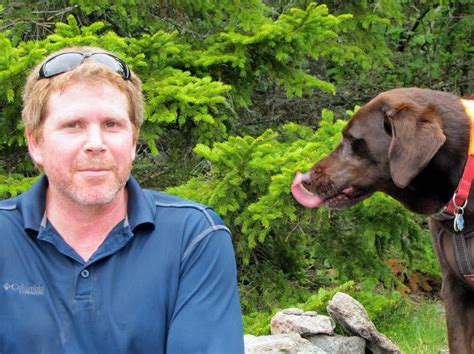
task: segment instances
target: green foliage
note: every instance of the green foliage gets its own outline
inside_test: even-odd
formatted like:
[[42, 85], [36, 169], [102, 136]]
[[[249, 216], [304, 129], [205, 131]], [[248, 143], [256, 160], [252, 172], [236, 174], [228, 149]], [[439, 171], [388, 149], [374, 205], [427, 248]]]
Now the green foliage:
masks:
[[181, 186], [166, 191], [210, 205], [224, 218], [234, 233], [237, 253], [245, 267], [263, 261], [270, 261], [275, 267], [296, 278], [301, 277], [308, 268], [324, 279], [336, 278], [345, 281], [358, 278], [375, 277], [390, 286], [396, 282], [384, 261], [389, 258], [406, 257], [433, 263], [432, 254], [428, 250], [430, 237], [413, 219], [412, 215], [397, 202], [381, 193], [344, 212], [332, 213], [325, 209], [307, 210], [297, 206], [290, 193], [290, 186], [296, 171], [306, 170], [316, 161], [333, 149], [340, 139], [340, 131], [345, 124], [344, 120], [335, 120], [332, 112], [324, 110], [321, 117], [320, 128], [315, 131], [292, 123], [282, 126], [279, 132], [268, 130], [259, 137], [230, 137], [226, 142], [213, 144], [212, 148], [199, 144], [194, 151], [211, 163], [209, 171]]
[[214, 81], [209, 77], [200, 78], [194, 77], [188, 72], [168, 67], [162, 70], [144, 85], [148, 98], [147, 121], [143, 128], [142, 138], [152, 147], [156, 147], [154, 142], [161, 136], [155, 127], [166, 124], [177, 124], [182, 127], [187, 121], [193, 122], [196, 126], [197, 141], [210, 142], [224, 138], [226, 134], [226, 128], [223, 122], [226, 117], [219, 112], [218, 106], [226, 101], [223, 95], [232, 87]]
[[297, 208], [289, 193], [289, 188], [295, 171], [308, 169], [314, 160], [318, 159], [328, 152], [340, 138], [339, 131], [344, 124], [342, 120], [332, 123], [332, 113], [324, 110], [320, 129], [314, 134], [310, 129], [290, 123], [281, 128], [281, 134], [270, 129], [257, 138], [249, 137], [230, 137], [225, 143], [216, 143], [212, 149], [204, 145], [197, 145], [195, 152], [212, 163], [212, 170], [206, 175], [192, 179], [185, 185], [167, 191], [211, 205], [235, 227], [234, 232], [247, 236], [238, 240], [237, 249], [246, 264], [250, 261], [250, 252], [258, 243], [262, 243], [270, 233], [277, 235], [280, 242], [284, 242], [289, 235], [288, 222], [293, 225], [297, 218]]
[[305, 302], [303, 305], [297, 305], [305, 311], [315, 311], [319, 313], [327, 313], [326, 307], [328, 303], [333, 297], [336, 293], [340, 292], [344, 292], [346, 293], [353, 288], [355, 284], [352, 280], [334, 288], [319, 288], [316, 294], [311, 295]]
[[[0, 39], [6, 49], [0, 58], [0, 97], [4, 97], [4, 119], [0, 120], [1, 143], [8, 145], [24, 143], [19, 111], [22, 86], [26, 75], [37, 62], [50, 53], [66, 46], [83, 45], [99, 46], [113, 51], [124, 58], [132, 68], [149, 76], [143, 75], [145, 80], [144, 89], [149, 102], [143, 136], [152, 148], [156, 149], [155, 142], [159, 138], [164, 126], [177, 122], [181, 127], [188, 122], [196, 127], [197, 141], [208, 141], [225, 137], [226, 129], [222, 122], [225, 118], [218, 108], [226, 101], [224, 95], [231, 87], [215, 81], [208, 76], [196, 77], [185, 71], [173, 68], [169, 66], [181, 53], [183, 46], [173, 44], [176, 35], [159, 32], [152, 36], [146, 35], [139, 39], [121, 37], [112, 32], [104, 32], [104, 23], [96, 22], [89, 26], [79, 27], [75, 18], [69, 15], [67, 23], [58, 23], [55, 32], [42, 41], [32, 42], [23, 42], [16, 48], [12, 46], [7, 33], [2, 33]], [[160, 53], [155, 60], [146, 60], [154, 57], [153, 52], [160, 49]]]
[[367, 311], [370, 319], [376, 323], [380, 323], [384, 320], [389, 320], [395, 317], [393, 312], [395, 308], [403, 307], [408, 305], [407, 299], [402, 297], [400, 293], [396, 291], [384, 290], [383, 291], [377, 290], [378, 284], [377, 279], [366, 279], [360, 283], [357, 291], [350, 293], [354, 298], [362, 304]]
[[[383, 326], [387, 325], [391, 321], [395, 322], [405, 320], [398, 315], [403, 312], [409, 310], [412, 306], [410, 302], [395, 291], [389, 292], [380, 292], [375, 289], [374, 282], [370, 280], [363, 282], [361, 286], [356, 286], [354, 281], [350, 281], [335, 287], [320, 287], [315, 292], [305, 291], [299, 291], [297, 286], [295, 290], [294, 284], [277, 277], [277, 284], [265, 284], [265, 289], [273, 291], [268, 297], [274, 297], [273, 292], [278, 294], [277, 300], [272, 303], [257, 307], [258, 311], [247, 312], [244, 305], [244, 325], [245, 333], [256, 335], [266, 335], [270, 333], [270, 320], [277, 312], [285, 308], [295, 307], [307, 311], [315, 311], [319, 314], [324, 315], [328, 315], [327, 308], [329, 302], [337, 292], [347, 293], [361, 303], [367, 311], [369, 318], [374, 322]], [[336, 330], [341, 333], [344, 331], [341, 327]], [[244, 285], [241, 289], [247, 290]]]
[[14, 197], [21, 193], [22, 193], [29, 189], [34, 182], [39, 178], [37, 177], [24, 177], [23, 175], [19, 174], [8, 175], [0, 174], [0, 199], [4, 199]]
[[268, 331], [268, 316], [277, 308], [306, 303], [322, 311], [335, 286], [356, 280], [356, 285], [344, 289], [361, 300], [375, 319], [388, 323], [413, 313], [395, 293], [374, 291], [380, 282], [389, 288], [399, 285], [384, 262], [389, 258], [408, 260], [408, 269], [440, 277], [425, 222], [385, 195], [379, 194], [346, 211], [334, 213], [323, 209], [305, 210], [294, 202], [288, 190], [295, 172], [306, 170], [338, 144], [344, 119], [333, 120], [349, 108], [366, 102], [378, 92], [398, 86], [422, 86], [462, 93], [472, 92], [473, 8], [468, 0], [440, 1], [379, 0], [354, 2], [326, 1], [319, 3], [304, 0], [280, 1], [243, 0], [226, 2], [214, 0], [172, 0], [155, 2], [142, 0], [88, 0], [16, 1], [4, 0], [0, 6], [0, 142], [1, 198], [11, 197], [25, 190], [34, 180], [34, 169], [27, 155], [20, 116], [23, 85], [28, 72], [51, 52], [70, 45], [95, 45], [113, 51], [123, 58], [142, 79], [147, 105], [138, 158], [134, 172], [147, 187], [179, 186], [168, 191], [211, 205], [222, 215], [233, 232], [238, 260], [242, 301], [247, 329], [254, 334]]
[[395, 308], [403, 307], [408, 305], [407, 300], [402, 298], [401, 294], [396, 291], [381, 291], [376, 289], [378, 283], [376, 279], [366, 279], [356, 286], [355, 281], [350, 281], [333, 288], [319, 288], [317, 292], [309, 297], [304, 304], [299, 304], [295, 306], [306, 311], [315, 311], [321, 314], [327, 314], [327, 306], [329, 301], [333, 298], [336, 293], [341, 292], [346, 293], [353, 297], [363, 305], [367, 312], [370, 319], [376, 323], [380, 323], [387, 320], [395, 318], [392, 314]]
[[256, 265], [252, 271], [247, 271], [243, 270], [239, 272], [239, 286], [243, 315], [244, 328], [246, 333], [260, 335], [269, 333], [270, 320], [273, 315], [280, 309], [292, 307], [299, 303], [303, 303], [311, 294], [311, 290], [295, 281], [288, 280], [287, 276], [280, 270], [267, 264], [260, 266]]
[[442, 302], [435, 302], [432, 300], [424, 300], [417, 303], [410, 304], [402, 303], [397, 306], [393, 307], [385, 313], [386, 317], [380, 317], [377, 323], [377, 328], [395, 342], [403, 352], [408, 354], [429, 353], [437, 353], [447, 349], [447, 339], [445, 315]]
[[[211, 66], [220, 71], [228, 69], [236, 71], [236, 89], [242, 96], [239, 102], [247, 106], [249, 97], [243, 95], [250, 92], [250, 88], [260, 81], [269, 77], [277, 83], [284, 86], [289, 97], [295, 94], [301, 96], [305, 90], [317, 88], [334, 93], [335, 89], [334, 85], [319, 79], [305, 72], [304, 68], [309, 58], [330, 57], [335, 46], [330, 44], [338, 40], [337, 30], [340, 23], [350, 18], [350, 14], [336, 17], [329, 14], [326, 6], [312, 3], [305, 10], [297, 8], [291, 8], [289, 12], [280, 16], [275, 22], [269, 19], [247, 31], [238, 32], [234, 29], [211, 36], [207, 40], [209, 46], [194, 63], [207, 67]], [[340, 63], [345, 62], [344, 57], [337, 57]]]
[[472, 59], [474, 52], [474, 47], [472, 39], [472, 34], [474, 30], [474, 23], [472, 19], [474, 15], [473, 6], [464, 1], [441, 2], [432, 0], [427, 2], [420, 8], [415, 8], [409, 13], [404, 24], [388, 28], [387, 33], [390, 37], [392, 43], [397, 46], [394, 59], [395, 65], [392, 70], [381, 74], [389, 84], [401, 86], [409, 84], [415, 86], [425, 86], [442, 90], [457, 91], [468, 93], [472, 90]]
[[115, 12], [125, 17], [127, 16], [129, 12], [133, 13], [137, 1], [133, 0], [124, 0], [116, 1], [112, 4], [107, 0], [71, 0], [70, 3], [72, 5], [78, 5], [86, 14], [90, 14], [94, 12], [101, 15], [108, 11]]
[[[392, 26], [391, 18], [399, 20], [402, 15], [400, 5], [398, 0], [382, 0], [369, 3], [365, 1], [353, 3], [348, 3], [344, 6], [340, 7], [338, 2], [328, 1], [328, 7], [337, 13], [346, 11], [352, 14], [353, 20], [344, 22], [341, 27], [342, 33], [341, 37], [348, 48], [339, 47], [340, 52], [335, 52], [335, 56], [346, 59], [355, 58], [361, 58], [356, 65], [347, 65], [340, 68], [337, 66], [329, 65], [328, 72], [332, 78], [343, 85], [348, 76], [353, 76], [359, 78], [365, 78], [368, 73], [375, 67], [382, 67], [385, 69], [392, 66], [392, 53], [387, 45], [386, 38], [386, 30]], [[370, 52], [370, 57], [365, 54]]]
[[[171, 2], [168, 8], [142, 1], [122, 0], [110, 4], [104, 1], [70, 0], [68, 8], [58, 11], [59, 1], [47, 5], [35, 4], [37, 18], [8, 3], [3, 18], [13, 29], [0, 32], [0, 41], [3, 50], [0, 59], [0, 145], [24, 145], [20, 114], [22, 86], [28, 73], [45, 55], [64, 47], [78, 45], [98, 46], [113, 51], [126, 60], [142, 79], [147, 102], [146, 114], [142, 137], [154, 153], [158, 153], [156, 142], [177, 129], [188, 136], [186, 146], [224, 140], [233, 125], [228, 116], [235, 115], [234, 107], [251, 105], [253, 91], [275, 85], [283, 86], [288, 96], [312, 93], [315, 89], [335, 93], [335, 85], [308, 72], [310, 60], [329, 60], [336, 67], [367, 60], [368, 56], [354, 45], [340, 44], [340, 25], [352, 19], [350, 15], [331, 16], [326, 6], [312, 3], [304, 7], [290, 7], [286, 13], [277, 14], [259, 1], [251, 0], [228, 6], [215, 1], [201, 2], [198, 7], [194, 2], [182, 1]], [[32, 41], [21, 41], [13, 23], [15, 14], [30, 19], [31, 23], [46, 21], [40, 15], [47, 12], [63, 16], [64, 20], [48, 26], [49, 34]], [[214, 27], [212, 31], [198, 33], [193, 30], [203, 30], [202, 19], [209, 19], [210, 12], [225, 21], [226, 25]], [[178, 16], [183, 22], [170, 29], [170, 17], [156, 18], [157, 13]], [[149, 27], [134, 26], [141, 17], [149, 21]], [[248, 12], [243, 16], [242, 7]], [[191, 14], [199, 18], [194, 21]], [[359, 51], [358, 55], [348, 54]], [[188, 11], [188, 18], [183, 11]]]

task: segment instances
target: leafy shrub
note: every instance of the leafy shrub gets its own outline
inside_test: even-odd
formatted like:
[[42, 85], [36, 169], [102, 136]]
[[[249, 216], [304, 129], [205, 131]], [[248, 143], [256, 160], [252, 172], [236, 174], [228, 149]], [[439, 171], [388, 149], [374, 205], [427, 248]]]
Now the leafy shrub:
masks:
[[340, 132], [345, 123], [344, 119], [335, 120], [332, 112], [324, 110], [322, 114], [320, 128], [314, 132], [309, 128], [290, 123], [281, 127], [280, 131], [268, 130], [256, 138], [248, 136], [240, 137], [230, 137], [225, 143], [217, 143], [212, 146], [198, 145], [194, 151], [207, 160], [210, 167], [206, 173], [192, 179], [182, 186], [171, 188], [166, 191], [210, 205], [222, 216], [233, 231], [238, 255], [243, 266], [250, 266], [267, 261], [275, 268], [281, 270], [292, 279], [302, 279], [310, 272], [316, 272], [322, 279], [344, 281], [374, 276], [389, 285], [396, 281], [384, 261], [395, 256], [422, 259], [426, 262], [435, 263], [428, 249], [430, 240], [427, 232], [414, 220], [413, 215], [392, 199], [380, 193], [349, 210], [335, 213], [325, 209], [309, 210], [298, 206], [291, 196], [290, 187], [295, 171], [306, 170], [335, 146], [340, 139]]
[[6, 175], [0, 174], [0, 199], [4, 199], [14, 197], [21, 193], [22, 193], [29, 189], [34, 182], [39, 178], [37, 177], [25, 177], [20, 174], [16, 174]]

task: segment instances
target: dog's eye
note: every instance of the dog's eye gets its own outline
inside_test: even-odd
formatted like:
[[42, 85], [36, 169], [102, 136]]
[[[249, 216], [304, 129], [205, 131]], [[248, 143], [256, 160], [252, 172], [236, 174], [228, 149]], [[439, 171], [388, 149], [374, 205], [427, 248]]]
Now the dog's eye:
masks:
[[384, 129], [386, 133], [390, 136], [392, 136], [392, 129], [391, 124], [389, 120], [389, 118], [385, 117], [384, 122]]
[[361, 158], [372, 163], [377, 163], [376, 159], [375, 158], [372, 154], [368, 146], [366, 141], [363, 139], [353, 139], [351, 142], [351, 147], [353, 154], [360, 158]]
[[369, 154], [368, 148], [366, 143], [365, 140], [361, 139], [353, 139], [351, 142], [351, 147], [354, 153], [359, 156], [363, 157], [367, 157]]

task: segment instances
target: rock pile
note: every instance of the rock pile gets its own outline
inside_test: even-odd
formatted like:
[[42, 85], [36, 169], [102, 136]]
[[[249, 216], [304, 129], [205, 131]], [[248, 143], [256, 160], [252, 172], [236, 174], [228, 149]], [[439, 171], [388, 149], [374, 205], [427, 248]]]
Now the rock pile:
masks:
[[[287, 309], [277, 313], [271, 320], [271, 335], [258, 337], [250, 335], [244, 337], [246, 354], [273, 353], [303, 354], [344, 354], [348, 353], [355, 354], [371, 353], [376, 354], [389, 354], [402, 353], [400, 349], [384, 335], [379, 332], [370, 320], [364, 307], [357, 301], [345, 293], [336, 293], [328, 305], [327, 309], [330, 316], [319, 315], [313, 311], [305, 312], [299, 309], [293, 308]], [[336, 321], [353, 336], [347, 337], [335, 334]]]

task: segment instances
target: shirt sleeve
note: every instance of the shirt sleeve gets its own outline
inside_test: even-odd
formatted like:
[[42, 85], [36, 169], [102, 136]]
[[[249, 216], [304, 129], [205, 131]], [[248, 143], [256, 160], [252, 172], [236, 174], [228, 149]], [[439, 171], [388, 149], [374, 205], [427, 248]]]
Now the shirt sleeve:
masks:
[[234, 252], [229, 232], [222, 225], [220, 228], [212, 227], [199, 235], [188, 247], [184, 253], [181, 263], [180, 282], [175, 306], [168, 330], [167, 347], [167, 354], [182, 353], [244, 353], [242, 318], [237, 283], [237, 276]]

